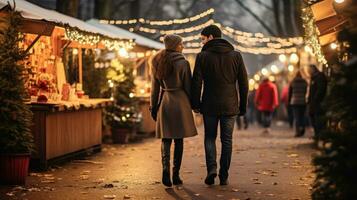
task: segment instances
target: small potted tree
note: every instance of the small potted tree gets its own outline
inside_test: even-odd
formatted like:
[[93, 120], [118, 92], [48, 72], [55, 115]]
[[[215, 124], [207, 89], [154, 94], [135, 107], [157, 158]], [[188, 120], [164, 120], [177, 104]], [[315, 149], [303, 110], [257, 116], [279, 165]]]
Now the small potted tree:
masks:
[[23, 38], [19, 33], [19, 26], [21, 18], [20, 14], [16, 12], [10, 7], [6, 16], [1, 18], [1, 23], [7, 23], [7, 26], [1, 26], [0, 35], [0, 110], [0, 182], [3, 184], [24, 184], [28, 173], [30, 154], [33, 149], [33, 139], [31, 131], [32, 113], [29, 108], [25, 103], [26, 91], [24, 84], [25, 75], [25, 67], [21, 64], [26, 56], [26, 52], [17, 45]]
[[112, 131], [112, 137], [113, 143], [127, 143], [130, 138], [136, 133], [136, 128], [138, 124], [141, 120], [139, 116], [138, 109], [138, 99], [134, 96], [135, 86], [134, 82], [133, 69], [128, 62], [125, 66], [118, 60], [114, 60], [111, 64], [111, 67], [108, 71], [108, 76], [109, 82], [113, 89], [112, 96], [115, 103], [111, 106], [107, 107], [106, 117], [107, 121], [111, 126]]

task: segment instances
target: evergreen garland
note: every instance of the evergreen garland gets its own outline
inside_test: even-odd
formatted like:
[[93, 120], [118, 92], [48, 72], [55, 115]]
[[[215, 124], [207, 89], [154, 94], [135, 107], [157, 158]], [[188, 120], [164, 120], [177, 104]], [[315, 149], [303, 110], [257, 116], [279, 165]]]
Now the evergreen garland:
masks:
[[25, 68], [22, 61], [26, 58], [26, 52], [22, 49], [19, 48], [18, 44], [23, 40], [23, 36], [19, 32], [19, 26], [21, 18], [20, 14], [12, 9], [8, 13], [8, 28], [3, 32], [0, 48], [0, 139], [0, 153], [27, 153], [33, 151], [33, 139], [31, 131], [32, 117], [32, 113], [29, 108], [24, 102], [27, 95], [24, 85], [25, 73]]
[[[321, 140], [324, 144], [318, 155], [313, 160], [316, 167], [316, 172], [317, 176], [314, 185], [312, 197], [317, 200], [352, 200], [357, 198], [357, 110], [357, 57], [353, 57], [348, 63], [339, 65], [337, 69], [334, 69], [331, 79], [330, 86], [330, 90], [326, 100], [325, 105], [327, 112], [327, 129], [321, 135]], [[356, 36], [350, 35], [349, 40], [353, 40]], [[354, 44], [354, 49], [356, 44]]]

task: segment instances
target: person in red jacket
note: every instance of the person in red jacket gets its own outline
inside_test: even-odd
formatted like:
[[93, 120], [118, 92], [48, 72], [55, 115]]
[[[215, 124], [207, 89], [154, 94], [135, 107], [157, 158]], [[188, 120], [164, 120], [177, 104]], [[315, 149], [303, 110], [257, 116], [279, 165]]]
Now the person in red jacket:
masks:
[[270, 131], [269, 129], [271, 125], [272, 115], [274, 110], [278, 105], [278, 94], [276, 85], [269, 80], [268, 78], [264, 78], [257, 91], [256, 90], [255, 100], [256, 108], [261, 112], [262, 124], [264, 128], [263, 134], [264, 133], [269, 133]]

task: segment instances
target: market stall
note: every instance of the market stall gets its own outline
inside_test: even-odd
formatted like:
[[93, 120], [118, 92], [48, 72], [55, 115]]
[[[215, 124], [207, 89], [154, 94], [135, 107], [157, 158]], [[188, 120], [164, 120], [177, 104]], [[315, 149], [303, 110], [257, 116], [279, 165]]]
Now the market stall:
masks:
[[117, 35], [135, 39], [136, 46], [127, 55], [127, 59], [131, 60], [135, 63], [134, 70], [136, 90], [134, 96], [140, 99], [139, 104], [140, 108], [140, 112], [142, 116], [142, 120], [139, 127], [138, 132], [151, 133], [155, 131], [155, 123], [152, 119], [149, 111], [150, 99], [151, 76], [150, 65], [150, 61], [151, 57], [155, 54], [157, 50], [165, 48], [163, 47], [165, 46], [161, 43], [131, 32], [113, 25], [100, 23], [100, 20], [92, 19], [86, 22], [101, 29], [112, 33]]
[[[16, 4], [16, 10], [21, 12], [23, 17], [20, 30], [24, 35], [24, 42], [18, 43], [20, 47], [27, 50], [30, 56], [24, 62], [28, 72], [25, 85], [29, 92], [30, 96], [28, 103], [34, 115], [33, 122], [33, 131], [36, 147], [36, 153], [32, 154], [32, 164], [46, 169], [48, 164], [59, 159], [90, 149], [100, 150], [102, 138], [102, 109], [113, 102], [109, 99], [90, 99], [82, 88], [82, 66], [82, 54], [85, 49], [131, 49], [135, 43], [130, 39], [123, 39], [110, 33], [97, 28], [82, 21], [59, 13], [36, 6], [26, 1], [18, 0]], [[5, 17], [8, 10], [7, 2], [0, 0], [1, 16]], [[70, 62], [64, 62], [64, 52], [69, 49], [71, 53]], [[69, 73], [69, 68], [76, 63], [75, 73]], [[69, 74], [75, 77], [73, 81], [69, 81]]]

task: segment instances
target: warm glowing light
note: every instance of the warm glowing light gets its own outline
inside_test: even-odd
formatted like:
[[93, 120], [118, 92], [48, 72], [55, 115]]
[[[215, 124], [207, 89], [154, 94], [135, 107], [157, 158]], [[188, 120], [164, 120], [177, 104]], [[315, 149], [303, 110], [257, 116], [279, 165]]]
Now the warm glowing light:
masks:
[[265, 77], [268, 73], [268, 70], [265, 68], [264, 67], [261, 71], [261, 72]]
[[130, 98], [133, 98], [134, 96], [133, 92], [132, 94], [131, 92], [129, 95]]
[[345, 1], [343, 0], [335, 0], [336, 3], [343, 3]]
[[126, 49], [124, 48], [120, 48], [120, 50], [118, 52], [121, 57], [128, 57], [129, 54], [128, 53]]
[[288, 71], [291, 72], [295, 71], [294, 70], [294, 66], [293, 65], [289, 65], [288, 67]]
[[296, 53], [292, 53], [290, 56], [290, 62], [293, 63], [297, 63], [299, 60], [299, 58], [297, 54]]
[[307, 44], [304, 48], [305, 52], [310, 53], [312, 53], [312, 48], [308, 45]]
[[280, 56], [279, 54], [279, 61], [283, 63], [286, 62], [287, 58], [285, 54], [281, 54]]
[[255, 80], [258, 81], [260, 80], [260, 76], [257, 74], [255, 74], [254, 77]]
[[114, 83], [112, 82], [110, 82], [109, 85], [110, 88], [113, 88], [114, 87]]
[[250, 79], [249, 82], [250, 85], [254, 85], [255, 83], [254, 79]]
[[280, 71], [279, 70], [277, 66], [276, 65], [272, 65], [271, 67], [271, 71], [276, 74]]
[[79, 51], [78, 53], [78, 49], [74, 48], [72, 52], [73, 54], [74, 55], [78, 55]]
[[143, 94], [145, 94], [145, 90], [144, 89], [140, 89], [140, 93]]
[[267, 77], [269, 78], [269, 80], [273, 82], [274, 80], [275, 82], [275, 78], [276, 77], [272, 76]]
[[331, 49], [333, 50], [337, 49], [338, 45], [335, 43], [331, 43], [330, 46]]

